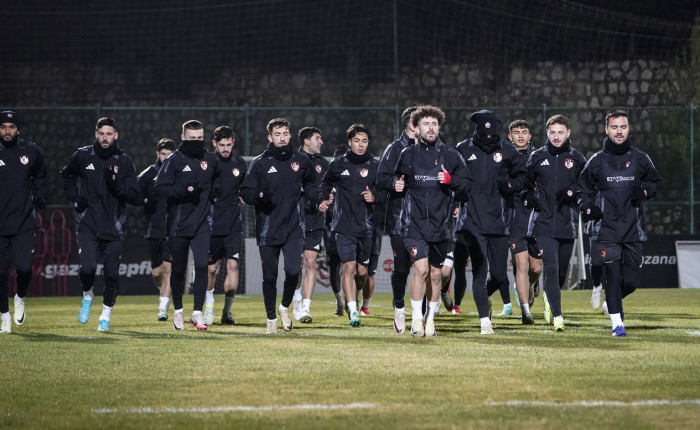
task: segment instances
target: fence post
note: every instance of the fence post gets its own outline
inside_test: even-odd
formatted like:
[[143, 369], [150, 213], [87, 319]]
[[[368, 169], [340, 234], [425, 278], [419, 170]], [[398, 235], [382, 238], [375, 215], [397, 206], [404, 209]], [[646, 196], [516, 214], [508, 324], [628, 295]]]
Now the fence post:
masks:
[[695, 178], [694, 173], [694, 113], [695, 107], [693, 102], [690, 102], [689, 109], [690, 118], [689, 119], [690, 129], [689, 144], [689, 163], [690, 167], [689, 182], [689, 212], [690, 234], [694, 234], [694, 228], [695, 224], [694, 217], [694, 182]]
[[543, 102], [542, 107], [542, 115], [543, 113], [542, 121], [544, 138], [542, 142], [541, 143], [542, 145], [546, 145], [547, 141], [547, 132], [546, 123], [548, 118], [547, 117], [547, 104]]
[[249, 118], [250, 111], [249, 106], [246, 102], [243, 107], [244, 112], [245, 116], [245, 130], [244, 151], [244, 155], [251, 155], [252, 150], [251, 148], [250, 125], [250, 116]]

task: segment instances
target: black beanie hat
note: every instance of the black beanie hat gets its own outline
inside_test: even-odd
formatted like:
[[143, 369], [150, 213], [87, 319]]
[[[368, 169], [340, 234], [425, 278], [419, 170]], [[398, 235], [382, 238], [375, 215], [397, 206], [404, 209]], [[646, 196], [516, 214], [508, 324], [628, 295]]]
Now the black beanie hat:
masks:
[[497, 135], [500, 127], [501, 122], [495, 113], [489, 110], [480, 110], [469, 115], [469, 119], [476, 124], [476, 133], [482, 136], [487, 135]]
[[5, 123], [10, 123], [15, 124], [18, 129], [21, 127], [21, 120], [20, 116], [16, 112], [8, 110], [0, 112], [0, 124]]

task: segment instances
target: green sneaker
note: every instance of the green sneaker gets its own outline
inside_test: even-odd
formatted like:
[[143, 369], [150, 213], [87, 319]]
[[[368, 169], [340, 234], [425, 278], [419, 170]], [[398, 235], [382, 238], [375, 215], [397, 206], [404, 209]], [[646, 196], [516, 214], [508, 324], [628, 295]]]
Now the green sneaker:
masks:
[[509, 303], [509, 304], [504, 305], [502, 312], [497, 315], [498, 316], [502, 317], [507, 316], [509, 316], [513, 314], [513, 311], [512, 304]]
[[350, 316], [350, 325], [353, 327], [359, 327], [361, 324], [360, 316], [358, 312], [356, 311], [354, 311]]
[[557, 332], [564, 331], [565, 328], [563, 316], [559, 315], [561, 316], [554, 317], [553, 321], [554, 331]]

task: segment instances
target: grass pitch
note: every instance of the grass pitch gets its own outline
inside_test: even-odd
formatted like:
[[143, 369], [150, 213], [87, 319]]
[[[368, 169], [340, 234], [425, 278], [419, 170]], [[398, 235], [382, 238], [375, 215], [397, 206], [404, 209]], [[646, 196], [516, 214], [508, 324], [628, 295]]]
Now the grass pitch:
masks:
[[[562, 429], [614, 428], [619, 429], [698, 428], [700, 421], [700, 290], [644, 289], [625, 299], [627, 338], [612, 338], [609, 319], [589, 307], [590, 291], [562, 292], [566, 332], [556, 334], [543, 321], [541, 296], [533, 308], [536, 326], [521, 326], [518, 308], [512, 317], [494, 317], [495, 336], [480, 336], [478, 319], [470, 294], [463, 300], [462, 315], [449, 315], [443, 308], [436, 320], [438, 338], [417, 340], [393, 333], [391, 295], [378, 293], [372, 301], [371, 316], [363, 318], [361, 328], [350, 328], [347, 317], [333, 318], [332, 295], [317, 295], [312, 305], [313, 324], [295, 323], [293, 332], [265, 335], [265, 316], [261, 296], [238, 296], [234, 304], [235, 327], [216, 325], [201, 333], [190, 327], [184, 333], [172, 330], [172, 306], [168, 322], [156, 322], [157, 297], [119, 297], [108, 334], [96, 332], [100, 308], [97, 298], [90, 321], [85, 326], [76, 322], [80, 298], [28, 298], [26, 324], [0, 336], [1, 379], [0, 392], [0, 428], [80, 429], [85, 428], [170, 428], [187, 429], [270, 428], [391, 429], [395, 428]], [[501, 307], [499, 296], [494, 295], [494, 315]], [[191, 297], [185, 301], [186, 319], [192, 307]], [[217, 320], [224, 298], [217, 296]]]

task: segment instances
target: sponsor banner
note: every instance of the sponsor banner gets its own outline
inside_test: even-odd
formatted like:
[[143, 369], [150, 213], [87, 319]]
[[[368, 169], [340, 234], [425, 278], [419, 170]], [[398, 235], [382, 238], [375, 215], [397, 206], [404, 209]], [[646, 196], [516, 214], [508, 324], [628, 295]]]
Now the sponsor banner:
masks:
[[688, 240], [680, 241], [676, 241], [676, 251], [678, 259], [679, 288], [700, 288], [700, 265], [697, 264], [700, 259], [700, 240]]

